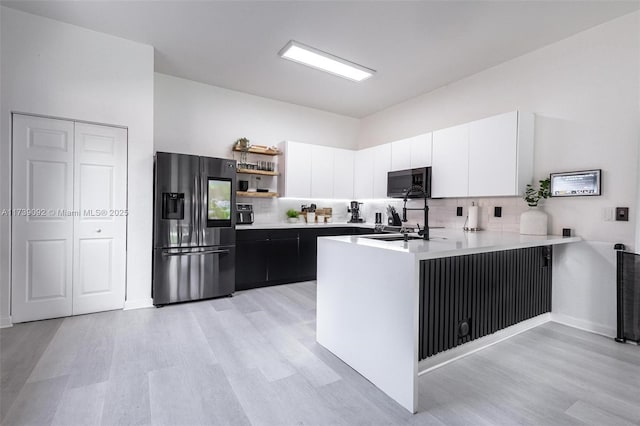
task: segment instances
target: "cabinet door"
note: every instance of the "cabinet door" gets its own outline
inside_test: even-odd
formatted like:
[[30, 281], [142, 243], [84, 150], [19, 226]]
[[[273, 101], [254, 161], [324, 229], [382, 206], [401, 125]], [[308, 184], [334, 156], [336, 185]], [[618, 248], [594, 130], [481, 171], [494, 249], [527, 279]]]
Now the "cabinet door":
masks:
[[334, 149], [333, 186], [333, 198], [340, 199], [348, 199], [350, 200], [354, 198], [354, 176], [355, 158], [356, 152], [352, 150], [340, 149]]
[[[305, 229], [300, 230], [300, 249], [299, 260], [300, 258], [298, 281], [316, 280], [317, 276], [317, 238], [325, 236], [357, 235], [357, 230], [363, 228], [345, 227], [336, 227], [334, 228], [327, 228]], [[367, 233], [373, 233], [373, 230], [369, 229]]]
[[374, 154], [373, 185], [373, 198], [387, 198], [387, 175], [391, 168], [391, 143], [375, 146], [373, 149]]
[[268, 258], [267, 277], [267, 281], [274, 284], [295, 282], [298, 281], [299, 271], [299, 239], [297, 238], [275, 239], [270, 241], [267, 253]]
[[311, 145], [311, 197], [318, 198], [333, 198], [333, 185], [334, 163], [334, 149], [330, 147], [315, 145]]
[[354, 198], [359, 199], [368, 199], [373, 198], [373, 187], [374, 153], [373, 148], [367, 148], [356, 152], [355, 157], [354, 180]]
[[403, 170], [411, 168], [411, 152], [412, 142], [413, 138], [403, 139], [404, 140], [395, 141], [391, 143], [391, 170]]
[[269, 250], [268, 241], [264, 240], [260, 241], [243, 241], [239, 240], [236, 244], [236, 290], [243, 290], [260, 287], [267, 284], [267, 254]]
[[312, 145], [294, 142], [286, 142], [285, 158], [286, 166], [284, 173], [285, 186], [283, 195], [287, 197], [308, 198], [311, 196], [311, 171]]
[[419, 135], [410, 139], [410, 167], [412, 168], [427, 167], [432, 165], [432, 133], [428, 133]]
[[314, 229], [305, 229], [300, 231], [300, 244], [299, 267], [299, 280], [316, 280], [317, 255], [317, 242], [318, 230]]
[[468, 196], [468, 144], [469, 126], [467, 124], [457, 126], [433, 132], [432, 173], [432, 197], [436, 198], [455, 197], [464, 197]]
[[517, 196], [517, 111], [495, 116], [469, 123], [469, 196]]

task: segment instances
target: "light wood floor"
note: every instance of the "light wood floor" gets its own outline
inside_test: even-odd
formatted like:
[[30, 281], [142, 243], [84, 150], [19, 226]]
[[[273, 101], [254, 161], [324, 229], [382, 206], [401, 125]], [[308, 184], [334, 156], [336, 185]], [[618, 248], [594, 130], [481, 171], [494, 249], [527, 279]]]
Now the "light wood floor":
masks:
[[399, 424], [464, 425], [561, 424], [621, 425], [640, 424], [640, 347], [619, 344], [609, 339], [556, 324], [549, 323], [420, 377], [420, 414], [411, 415], [334, 356], [315, 343], [315, 283], [311, 282], [240, 292], [230, 298], [149, 309], [111, 312], [22, 324], [0, 331], [0, 367], [1, 373], [0, 416], [3, 425], [27, 424], [92, 425], [140, 424], [293, 425], [379, 425]]

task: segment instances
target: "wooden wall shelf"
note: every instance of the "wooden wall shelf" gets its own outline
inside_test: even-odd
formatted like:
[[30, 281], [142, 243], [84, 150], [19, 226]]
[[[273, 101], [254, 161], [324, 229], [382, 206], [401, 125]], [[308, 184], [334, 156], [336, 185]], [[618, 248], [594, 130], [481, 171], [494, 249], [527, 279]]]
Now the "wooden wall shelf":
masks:
[[246, 152], [250, 153], [255, 154], [269, 155], [274, 156], [282, 154], [282, 152], [276, 149], [272, 149], [267, 147], [263, 147], [253, 146], [246, 150], [241, 149], [237, 148], [234, 145], [233, 150], [233, 151], [240, 152]]
[[243, 169], [239, 168], [238, 170], [237, 168], [237, 173], [246, 174], [264, 175], [267, 176], [278, 176], [279, 174], [278, 172], [272, 171], [261, 170], [247, 169]]
[[278, 197], [278, 193], [274, 192], [253, 192], [237, 191], [237, 197], [242, 197], [263, 198], [269, 198]]

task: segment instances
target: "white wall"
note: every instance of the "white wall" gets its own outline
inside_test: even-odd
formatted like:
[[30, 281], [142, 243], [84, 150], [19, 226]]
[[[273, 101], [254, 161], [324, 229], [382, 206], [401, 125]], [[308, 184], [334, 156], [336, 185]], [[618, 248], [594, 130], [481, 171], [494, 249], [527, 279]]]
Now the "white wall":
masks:
[[239, 138], [246, 137], [254, 144], [272, 146], [284, 140], [294, 140], [308, 143], [354, 149], [359, 129], [359, 120], [353, 118], [234, 91], [166, 75], [155, 73], [155, 121], [154, 131], [156, 151], [178, 152], [220, 157], [230, 157], [232, 144]]
[[[11, 111], [22, 112], [125, 126], [128, 126], [128, 206], [129, 212], [127, 238], [127, 305], [132, 306], [150, 303], [151, 289], [152, 205], [153, 130], [153, 48], [148, 46], [2, 7], [0, 11], [1, 19], [0, 141], [0, 204], [2, 208], [10, 208], [11, 146]], [[0, 318], [5, 324], [8, 320], [10, 296], [10, 218], [0, 217]]]
[[[569, 246], [557, 252], [558, 267], [554, 269], [554, 314], [572, 324], [610, 335], [615, 328], [615, 269], [613, 243], [622, 242], [632, 249], [636, 240], [635, 224], [640, 212], [631, 212], [630, 222], [604, 222], [604, 208], [620, 206], [640, 209], [638, 199], [639, 169], [638, 149], [640, 122], [640, 13], [636, 12], [601, 25], [432, 92], [415, 98], [363, 119], [358, 141], [359, 147], [366, 147], [517, 109], [536, 113], [534, 173], [536, 181], [553, 172], [603, 168], [603, 196], [590, 198], [549, 199], [544, 208], [550, 215], [552, 233], [560, 235], [562, 227], [573, 228], [575, 234], [587, 240], [582, 244]], [[640, 247], [640, 232], [636, 247]]]
[[611, 337], [616, 336], [616, 253], [612, 248], [612, 243], [584, 241], [579, 243], [555, 246], [553, 256], [553, 270], [552, 319], [576, 327], [596, 332]]
[[618, 242], [634, 245], [635, 212], [630, 222], [603, 222], [604, 207], [627, 206], [636, 208], [636, 189], [638, 160], [639, 92], [639, 37], [640, 13], [634, 13], [612, 21], [427, 94], [418, 97], [363, 119], [358, 141], [359, 147], [366, 147], [517, 109], [536, 113], [534, 174], [537, 180], [552, 172], [603, 168], [603, 196], [595, 198], [549, 199], [545, 208], [551, 215], [551, 231], [557, 235], [563, 227], [573, 228], [576, 234], [590, 240]]

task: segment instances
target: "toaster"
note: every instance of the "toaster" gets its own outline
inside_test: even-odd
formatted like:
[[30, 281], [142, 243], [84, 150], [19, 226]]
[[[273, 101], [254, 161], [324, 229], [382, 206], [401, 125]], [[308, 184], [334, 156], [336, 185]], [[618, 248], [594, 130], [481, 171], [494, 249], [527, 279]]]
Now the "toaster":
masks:
[[236, 215], [236, 225], [251, 224], [255, 221], [254, 220], [253, 204], [237, 204]]

